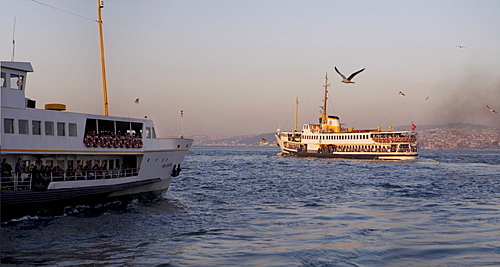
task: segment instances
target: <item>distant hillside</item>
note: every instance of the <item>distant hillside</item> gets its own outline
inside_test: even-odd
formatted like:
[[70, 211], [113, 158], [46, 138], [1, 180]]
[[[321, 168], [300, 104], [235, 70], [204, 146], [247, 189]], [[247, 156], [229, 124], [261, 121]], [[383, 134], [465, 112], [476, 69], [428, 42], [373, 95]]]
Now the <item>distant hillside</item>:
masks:
[[[468, 128], [476, 130], [482, 130], [492, 128], [494, 129], [496, 127], [493, 127], [481, 125], [466, 123], [448, 123], [450, 124], [440, 125], [436, 124], [424, 125], [417, 125], [417, 131], [420, 130], [440, 129], [461, 128]], [[399, 126], [394, 129], [404, 129], [409, 130], [410, 126], [406, 125], [407, 126]]]
[[[500, 137], [500, 128], [491, 127], [482, 125], [463, 123], [451, 123], [444, 125], [418, 125], [416, 130], [419, 134], [418, 140], [422, 148], [446, 147], [453, 148], [457, 147], [466, 148], [485, 148], [490, 147], [494, 144], [498, 144]], [[276, 145], [276, 141], [273, 133], [258, 134], [241, 136], [222, 137], [212, 136], [193, 136], [196, 145], [234, 145], [257, 146], [261, 143], [264, 137], [271, 146]], [[409, 130], [409, 125], [404, 126], [400, 126], [393, 128], [396, 130]]]
[[200, 139], [195, 137], [195, 144], [210, 145], [254, 145], [259, 146], [263, 138], [265, 138], [269, 145], [276, 145], [276, 140], [273, 133], [265, 133], [263, 134], [247, 135], [243, 136], [223, 137], [204, 137]]

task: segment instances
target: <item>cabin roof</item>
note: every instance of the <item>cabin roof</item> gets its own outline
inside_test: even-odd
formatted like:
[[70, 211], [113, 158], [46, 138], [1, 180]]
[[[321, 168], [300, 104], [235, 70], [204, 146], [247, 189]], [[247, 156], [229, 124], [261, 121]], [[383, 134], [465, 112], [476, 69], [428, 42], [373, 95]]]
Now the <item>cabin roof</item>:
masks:
[[33, 72], [33, 69], [30, 62], [24, 62], [6, 61], [1, 61], [1, 66], [2, 68], [6, 68], [24, 71], [27, 72]]

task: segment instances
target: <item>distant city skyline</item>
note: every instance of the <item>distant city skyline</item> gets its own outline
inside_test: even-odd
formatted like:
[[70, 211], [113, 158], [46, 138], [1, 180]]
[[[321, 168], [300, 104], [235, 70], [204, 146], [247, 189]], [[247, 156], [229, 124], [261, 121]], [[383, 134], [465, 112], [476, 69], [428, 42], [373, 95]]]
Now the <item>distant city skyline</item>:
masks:
[[[149, 117], [155, 120], [158, 135], [181, 135], [181, 109], [187, 134], [212, 133], [223, 135], [237, 135], [267, 133], [277, 129], [290, 130], [294, 124], [295, 98], [299, 97], [299, 125], [318, 121], [325, 74], [329, 76], [330, 87], [328, 113], [340, 117], [341, 122], [358, 129], [417, 124], [441, 124], [460, 122], [500, 127], [500, 114], [488, 111], [486, 105], [500, 112], [500, 34], [497, 29], [500, 24], [500, 1], [262, 1], [159, 1], [108, 1], [104, 2], [103, 15], [110, 115], [129, 117]], [[97, 23], [97, 1], [39, 0], [35, 1], [3, 0], [0, 15], [1, 22], [0, 57], [3, 62], [12, 59], [12, 36], [15, 40], [15, 61], [30, 61], [35, 71], [28, 76], [26, 97], [37, 100], [37, 107], [42, 109], [45, 103], [66, 103], [68, 111], [103, 114]], [[334, 70], [335, 65], [345, 76], [366, 67], [354, 80], [355, 84], [340, 83], [342, 79]]]

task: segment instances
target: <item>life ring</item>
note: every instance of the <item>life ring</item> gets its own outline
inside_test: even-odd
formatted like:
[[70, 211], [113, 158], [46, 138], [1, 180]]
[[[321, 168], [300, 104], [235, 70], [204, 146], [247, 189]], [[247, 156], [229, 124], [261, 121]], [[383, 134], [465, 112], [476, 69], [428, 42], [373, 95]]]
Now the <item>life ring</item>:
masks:
[[125, 145], [125, 137], [121, 136], [119, 139], [119, 146], [123, 148]]
[[106, 139], [106, 137], [104, 136], [102, 136], [99, 138], [100, 142], [100, 146], [104, 148], [105, 147], [107, 146]]
[[132, 141], [132, 147], [134, 148], [138, 147], [137, 138], [133, 138]]
[[130, 137], [126, 137], [125, 142], [125, 144], [126, 148], [130, 148], [131, 146], [131, 138]]
[[138, 143], [138, 148], [142, 148], [143, 146], [143, 142], [141, 138], [138, 138], [137, 145]]
[[117, 137], [113, 137], [113, 139], [112, 137], [110, 143], [112, 147], [117, 148], [119, 146], [118, 143]]
[[108, 136], [104, 139], [106, 139], [106, 146], [110, 148], [114, 145], [111, 144], [112, 138], [109, 136]]
[[88, 147], [92, 147], [93, 145], [93, 140], [92, 136], [88, 135], [86, 135], [84, 139], [84, 144]]
[[100, 145], [100, 138], [98, 136], [94, 136], [93, 139], [93, 146], [95, 147], [99, 147]]

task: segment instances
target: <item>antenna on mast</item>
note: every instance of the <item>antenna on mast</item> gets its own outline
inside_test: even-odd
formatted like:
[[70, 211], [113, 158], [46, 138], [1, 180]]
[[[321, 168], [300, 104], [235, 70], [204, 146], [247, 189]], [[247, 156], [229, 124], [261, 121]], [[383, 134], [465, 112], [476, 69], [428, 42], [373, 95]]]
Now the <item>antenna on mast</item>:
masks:
[[15, 29], [16, 21], [16, 17], [14, 17], [13, 35], [12, 40], [12, 54], [11, 61], [14, 61], [15, 53]]

